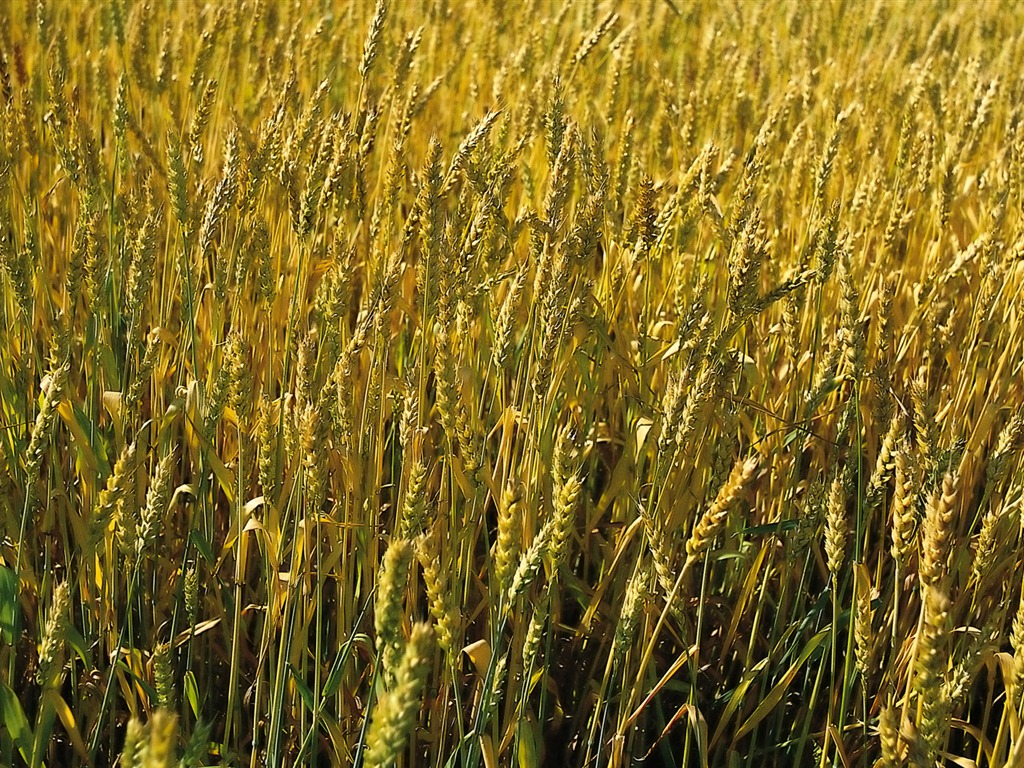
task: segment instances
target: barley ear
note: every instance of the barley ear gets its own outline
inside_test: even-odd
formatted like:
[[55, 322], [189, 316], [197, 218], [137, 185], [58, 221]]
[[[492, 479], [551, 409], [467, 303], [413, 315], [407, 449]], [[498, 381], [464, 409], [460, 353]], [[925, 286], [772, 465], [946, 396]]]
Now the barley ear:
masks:
[[417, 624], [413, 627], [400, 662], [394, 672], [394, 686], [382, 695], [375, 708], [366, 739], [367, 747], [363, 763], [366, 768], [384, 768], [392, 765], [403, 751], [413, 730], [420, 708], [424, 705], [421, 696], [425, 680], [430, 668], [434, 646], [434, 632], [428, 624]]
[[392, 540], [386, 551], [378, 578], [374, 620], [376, 635], [376, 644], [378, 652], [382, 654], [385, 675], [393, 673], [398, 656], [401, 650], [403, 611], [402, 599], [404, 595], [414, 548], [408, 539]]
[[933, 765], [948, 727], [949, 710], [947, 693], [943, 684], [948, 664], [949, 601], [945, 594], [936, 589], [927, 587], [924, 598], [922, 631], [918, 639], [917, 661], [914, 687], [917, 694], [917, 727], [924, 758], [922, 765]]
[[36, 673], [36, 679], [40, 686], [50, 689], [58, 687], [63, 674], [62, 652], [65, 640], [70, 608], [69, 583], [63, 580], [54, 590], [52, 599], [42, 634]]
[[649, 594], [650, 584], [650, 569], [645, 565], [640, 565], [631, 576], [626, 588], [625, 595], [616, 627], [612, 645], [612, 656], [616, 662], [620, 661], [628, 651], [629, 647], [632, 642]]
[[825, 546], [828, 568], [834, 579], [838, 579], [845, 557], [848, 532], [848, 527], [846, 507], [846, 496], [842, 474], [837, 472], [831, 484], [827, 504]]
[[917, 525], [916, 495], [915, 488], [918, 482], [914, 457], [912, 453], [909, 441], [904, 439], [897, 442], [894, 469], [895, 480], [892, 507], [891, 554], [895, 562], [902, 567], [906, 564], [907, 559], [915, 541], [914, 533]]
[[871, 592], [870, 575], [866, 566], [862, 563], [856, 563], [855, 568], [854, 642], [857, 667], [862, 677], [866, 679], [869, 674], [874, 642], [873, 621], [873, 613], [871, 603]]
[[932, 492], [926, 504], [921, 544], [921, 559], [919, 570], [922, 583], [931, 586], [937, 586], [946, 575], [954, 527], [955, 506], [958, 477], [947, 472], [943, 478], [941, 488]]
[[724, 524], [727, 515], [733, 503], [753, 476], [759, 462], [754, 455], [746, 459], [738, 461], [712, 503], [699, 519], [686, 544], [687, 558], [684, 565], [684, 570], [690, 570], [696, 566], [710, 547], [714, 539]]
[[454, 660], [454, 636], [459, 627], [460, 621], [447, 576], [451, 569], [449, 563], [441, 560], [441, 535], [439, 526], [435, 526], [435, 531], [420, 536], [416, 542], [416, 554], [421, 567], [428, 598], [430, 614], [434, 618], [437, 643], [439, 647], [447, 656], [450, 662]]
[[504, 594], [508, 590], [516, 563], [516, 558], [520, 553], [522, 487], [517, 483], [509, 482], [503, 491], [498, 506], [498, 527], [494, 561], [495, 565], [494, 578], [500, 594]]
[[898, 709], [890, 702], [883, 707], [880, 714], [878, 727], [881, 751], [881, 768], [896, 768], [904, 764], [901, 758], [900, 749], [900, 717]]
[[535, 536], [530, 546], [521, 556], [517, 567], [513, 575], [508, 590], [506, 607], [510, 609], [532, 584], [539, 574], [545, 557], [548, 552], [553, 534], [551, 520], [549, 519]]

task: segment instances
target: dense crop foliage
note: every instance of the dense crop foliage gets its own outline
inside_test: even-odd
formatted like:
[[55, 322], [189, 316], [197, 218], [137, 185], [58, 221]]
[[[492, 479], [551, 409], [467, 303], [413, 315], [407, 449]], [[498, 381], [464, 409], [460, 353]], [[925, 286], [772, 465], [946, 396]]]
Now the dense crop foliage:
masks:
[[1024, 14], [1017, 3], [537, 1], [219, 2], [7, 0], [0, 13], [0, 765], [222, 765], [579, 766], [897, 766], [1024, 765], [1024, 609], [1021, 602], [1024, 405]]

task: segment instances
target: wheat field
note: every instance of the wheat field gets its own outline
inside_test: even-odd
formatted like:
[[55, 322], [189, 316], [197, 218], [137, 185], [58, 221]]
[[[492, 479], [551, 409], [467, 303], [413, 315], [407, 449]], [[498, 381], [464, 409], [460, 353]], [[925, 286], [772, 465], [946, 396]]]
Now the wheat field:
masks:
[[523, 0], [4, 0], [0, 19], [0, 766], [398, 766], [414, 768], [752, 766], [1024, 767], [1024, 508], [1024, 75], [1024, 5], [1014, 2], [787, 0]]

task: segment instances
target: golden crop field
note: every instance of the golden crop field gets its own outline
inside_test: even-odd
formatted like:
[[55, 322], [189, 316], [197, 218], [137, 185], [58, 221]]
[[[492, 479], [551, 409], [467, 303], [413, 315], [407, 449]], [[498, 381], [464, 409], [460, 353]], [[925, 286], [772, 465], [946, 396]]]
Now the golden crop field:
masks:
[[876, 766], [1024, 767], [1024, 508], [1024, 6], [1016, 2], [848, 0], [523, 0], [4, 0], [0, 19], [0, 766], [346, 766], [420, 768]]

